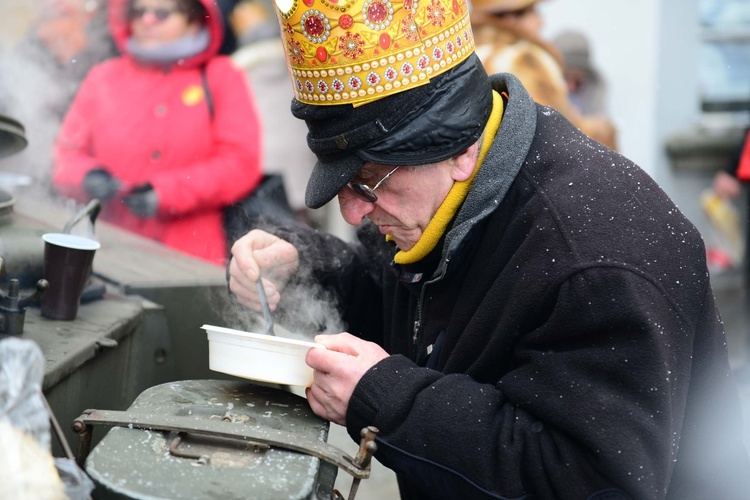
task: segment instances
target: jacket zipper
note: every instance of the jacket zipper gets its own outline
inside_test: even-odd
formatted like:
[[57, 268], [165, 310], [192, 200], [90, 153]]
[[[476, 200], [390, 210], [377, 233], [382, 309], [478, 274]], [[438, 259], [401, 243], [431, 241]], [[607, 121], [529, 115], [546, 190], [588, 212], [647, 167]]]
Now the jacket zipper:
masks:
[[[431, 280], [426, 282], [421, 289], [416, 311], [416, 318], [413, 325], [412, 347], [416, 356], [416, 348], [419, 338], [419, 334], [421, 333], [423, 308], [424, 300], [427, 287], [441, 280], [444, 276], [443, 272]], [[450, 257], [445, 259], [445, 265], [443, 269], [447, 268]]]

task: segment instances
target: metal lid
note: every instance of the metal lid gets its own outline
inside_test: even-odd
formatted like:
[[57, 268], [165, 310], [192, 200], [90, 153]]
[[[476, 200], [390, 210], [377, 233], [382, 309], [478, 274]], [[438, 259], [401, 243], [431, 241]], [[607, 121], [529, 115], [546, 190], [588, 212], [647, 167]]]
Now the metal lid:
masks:
[[170, 428], [175, 421], [187, 418], [197, 426], [211, 427], [212, 422], [234, 426], [250, 434], [262, 434], [265, 428], [277, 435], [284, 435], [292, 442], [297, 440], [325, 443], [329, 424], [314, 414], [305, 399], [282, 390], [245, 382], [209, 380], [187, 380], [158, 385], [142, 392], [128, 410], [128, 420], [134, 428], [114, 427], [92, 451], [86, 462], [86, 471], [96, 483], [104, 498], [251, 498], [259, 500], [316, 498], [323, 492], [330, 494], [336, 474], [335, 468], [315, 457], [274, 447], [267, 447], [248, 437], [238, 441], [207, 435], [177, 434], [152, 429], [146, 430], [137, 428], [140, 419], [162, 420], [163, 428]]
[[22, 150], [27, 146], [28, 142], [25, 135], [25, 129], [21, 123], [7, 116], [0, 115], [0, 158], [14, 154]]

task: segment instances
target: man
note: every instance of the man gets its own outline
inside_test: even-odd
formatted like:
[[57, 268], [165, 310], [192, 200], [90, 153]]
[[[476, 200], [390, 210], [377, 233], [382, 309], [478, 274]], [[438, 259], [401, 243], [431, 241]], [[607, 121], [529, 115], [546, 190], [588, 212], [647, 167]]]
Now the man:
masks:
[[[316, 209], [338, 195], [343, 218], [359, 227], [359, 243], [351, 245], [312, 231], [252, 231], [233, 245], [229, 287], [241, 303], [260, 311], [255, 281], [260, 276], [276, 314], [289, 314], [300, 306], [293, 299], [313, 281], [333, 297], [349, 332], [315, 338], [329, 349], [310, 350], [305, 361], [315, 370], [313, 385], [305, 391], [311, 408], [320, 416], [345, 426], [354, 440], [366, 424], [379, 428], [377, 460], [396, 471], [403, 498], [743, 498], [749, 462], [743, 443], [738, 399], [729, 368], [723, 331], [713, 300], [700, 236], [656, 184], [632, 162], [584, 136], [555, 110], [535, 104], [519, 81], [508, 73], [488, 77], [471, 49], [442, 65], [414, 65], [434, 70], [421, 79], [399, 78], [400, 87], [381, 85], [379, 77], [410, 57], [441, 56], [433, 42], [451, 43], [468, 13], [463, 2], [397, 4], [380, 37], [370, 35], [386, 22], [356, 26], [339, 14], [337, 26], [316, 37], [305, 31], [330, 21], [334, 14], [316, 4], [308, 11], [298, 3], [280, 13], [296, 95], [291, 111], [308, 124], [308, 143], [319, 158], [306, 189], [306, 205]], [[338, 86], [334, 79], [376, 82], [370, 86]], [[404, 33], [420, 33], [424, 48], [413, 47]], [[350, 10], [369, 15], [377, 1]], [[435, 27], [439, 11], [451, 22]], [[346, 49], [364, 76], [348, 64]], [[391, 24], [415, 29], [387, 31]]]

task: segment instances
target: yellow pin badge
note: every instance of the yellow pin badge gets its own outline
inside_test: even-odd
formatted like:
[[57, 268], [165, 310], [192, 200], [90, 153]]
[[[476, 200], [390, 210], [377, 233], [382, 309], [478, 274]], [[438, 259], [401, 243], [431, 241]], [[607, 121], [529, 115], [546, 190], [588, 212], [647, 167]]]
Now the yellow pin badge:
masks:
[[183, 91], [182, 95], [182, 99], [183, 103], [187, 106], [192, 106], [196, 105], [200, 103], [204, 100], [204, 91], [201, 85], [190, 85]]

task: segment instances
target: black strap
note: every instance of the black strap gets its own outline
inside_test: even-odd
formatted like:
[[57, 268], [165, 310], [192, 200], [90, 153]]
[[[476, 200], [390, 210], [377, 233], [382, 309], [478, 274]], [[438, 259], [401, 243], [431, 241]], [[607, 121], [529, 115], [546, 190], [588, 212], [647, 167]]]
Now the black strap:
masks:
[[208, 109], [211, 120], [213, 120], [214, 114], [214, 105], [212, 95], [208, 84], [207, 75], [207, 70], [204, 64], [201, 68], [201, 77], [202, 85], [204, 92], [204, 96]]

